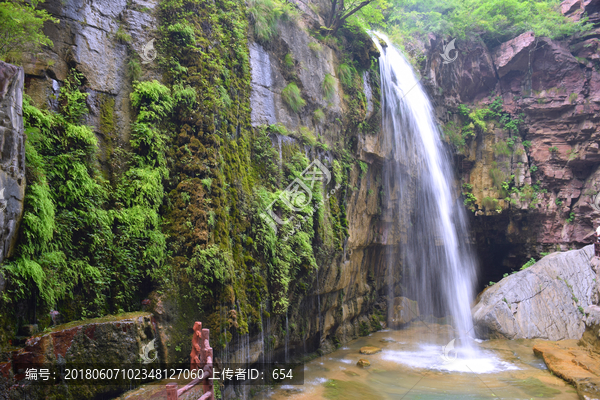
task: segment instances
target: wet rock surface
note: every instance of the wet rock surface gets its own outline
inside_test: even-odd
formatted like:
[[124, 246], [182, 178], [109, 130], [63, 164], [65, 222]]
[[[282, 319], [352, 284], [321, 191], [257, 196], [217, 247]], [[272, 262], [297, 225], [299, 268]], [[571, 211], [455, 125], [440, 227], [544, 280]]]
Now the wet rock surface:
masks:
[[576, 342], [572, 340], [564, 340], [566, 341], [540, 343], [534, 346], [533, 350], [535, 354], [543, 358], [548, 368], [557, 376], [563, 379], [576, 387], [580, 399], [589, 400], [600, 398], [600, 354], [592, 352], [584, 348], [577, 346]]
[[596, 305], [592, 305], [585, 308], [585, 322], [586, 328], [579, 344], [583, 346], [587, 347], [596, 352], [600, 354], [600, 307]]
[[397, 328], [403, 325], [415, 320], [419, 318], [420, 314], [419, 310], [418, 303], [405, 297], [395, 297], [393, 304], [393, 315], [392, 320], [393, 328]]
[[361, 354], [370, 355], [378, 353], [382, 351], [382, 349], [378, 347], [372, 346], [364, 346], [360, 348], [360, 352]]
[[[34, 386], [23, 380], [24, 376], [21, 367], [33, 364], [61, 364], [65, 363], [107, 365], [114, 369], [133, 364], [140, 364], [140, 356], [143, 352], [142, 347], [158, 336], [152, 314], [139, 312], [82, 321], [77, 321], [53, 328], [50, 332], [30, 337], [23, 348], [15, 349], [2, 355], [6, 361], [0, 363], [0, 383], [5, 389], [8, 395], [7, 399], [35, 399], [65, 396], [64, 390], [70, 390], [70, 399], [86, 399], [103, 394], [122, 391], [127, 388], [109, 387], [98, 385], [78, 385], [70, 387], [46, 386]], [[160, 348], [158, 341], [155, 346]]]
[[[25, 136], [23, 127], [22, 95], [24, 80], [24, 73], [22, 68], [0, 61], [0, 265], [5, 258], [10, 256], [16, 243], [19, 224], [22, 216], [25, 190]], [[0, 275], [0, 293], [4, 288], [4, 280]]]
[[550, 254], [529, 268], [509, 276], [483, 291], [479, 302], [473, 309], [473, 318], [477, 335], [484, 338], [530, 339], [539, 338], [552, 340], [573, 339], [580, 339], [585, 329], [584, 309], [591, 305], [595, 289], [595, 273], [592, 268], [593, 245], [579, 250]]
[[[335, 350], [335, 341], [344, 342], [381, 326], [387, 314], [384, 297], [387, 293], [386, 275], [387, 261], [384, 249], [399, 244], [400, 236], [394, 215], [398, 210], [390, 210], [376, 194], [383, 190], [382, 173], [384, 163], [389, 162], [392, 147], [384, 141], [382, 135], [357, 131], [356, 158], [369, 166], [363, 174], [358, 170], [349, 176], [349, 184], [358, 189], [348, 193], [345, 206], [348, 223], [348, 236], [341, 259], [329, 265], [320, 266], [317, 279], [311, 289], [311, 293], [303, 300], [303, 315], [309, 315], [306, 337], [290, 339], [289, 348], [292, 354], [296, 349], [302, 352], [317, 349], [326, 352]], [[342, 62], [339, 51], [312, 37], [306, 30], [319, 20], [309, 12], [299, 21], [281, 21], [279, 27], [279, 35], [267, 44], [250, 38], [249, 45], [251, 72], [251, 117], [253, 126], [282, 124], [290, 135], [271, 134], [272, 146], [282, 155], [291, 146], [302, 145], [299, 129], [309, 129], [332, 149], [344, 140], [343, 122], [351, 112], [349, 102], [351, 98], [338, 78], [338, 67]], [[375, 86], [369, 73], [362, 76], [362, 90], [366, 98], [368, 118], [378, 119], [378, 100], [374, 91]], [[296, 83], [307, 105], [295, 113], [282, 99], [282, 90], [291, 82]], [[329, 165], [336, 157], [332, 151], [316, 151], [304, 146], [308, 159], [318, 158]], [[328, 100], [324, 94], [323, 83], [327, 74], [333, 77], [335, 92]], [[320, 120], [314, 118], [315, 110], [321, 110], [325, 117]], [[372, 317], [373, 308], [378, 308], [380, 318], [375, 321]], [[305, 2], [298, 0], [296, 3], [302, 10]], [[399, 273], [393, 276], [394, 282], [399, 282]], [[393, 200], [398, 200], [396, 187], [391, 189], [397, 196]], [[293, 63], [283, 63], [287, 56]], [[282, 350], [283, 343], [278, 343], [278, 351]], [[283, 188], [289, 182], [281, 182]]]
[[364, 359], [359, 359], [358, 363], [357, 361], [357, 366], [358, 366], [362, 368], [366, 368], [370, 366], [371, 364], [368, 360]]

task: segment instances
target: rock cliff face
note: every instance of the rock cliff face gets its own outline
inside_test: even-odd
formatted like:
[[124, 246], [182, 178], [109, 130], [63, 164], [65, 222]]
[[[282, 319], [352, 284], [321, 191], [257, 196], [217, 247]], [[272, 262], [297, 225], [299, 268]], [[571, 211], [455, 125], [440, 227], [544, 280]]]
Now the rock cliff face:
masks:
[[[138, 364], [139, 356], [144, 353], [143, 346], [148, 345], [156, 336], [156, 327], [151, 314], [142, 312], [125, 314], [118, 317], [110, 317], [77, 323], [72, 323], [56, 327], [49, 333], [37, 335], [29, 338], [22, 349], [15, 350], [10, 353], [8, 361], [0, 362], [0, 390], [7, 399], [30, 399], [49, 398], [53, 396], [60, 398], [93, 398], [128, 389], [99, 385], [79, 385], [68, 388], [32, 385], [30, 381], [24, 381], [24, 368], [31, 368], [35, 366], [67, 363], [80, 366], [93, 364], [116, 368], [126, 364]], [[162, 348], [157, 345], [156, 352], [158, 360], [163, 359]], [[149, 358], [154, 358], [155, 352], [149, 352]]]
[[[5, 258], [10, 256], [17, 239], [19, 223], [22, 215], [25, 190], [25, 138], [23, 130], [22, 109], [22, 96], [24, 77], [23, 69], [0, 61], [0, 265]], [[0, 293], [4, 288], [4, 278], [0, 275]]]
[[53, 41], [54, 47], [24, 59], [23, 64], [26, 76], [26, 92], [37, 106], [57, 109], [56, 98], [71, 69], [75, 68], [85, 76], [86, 90], [89, 94], [87, 101], [90, 111], [84, 122], [94, 127], [100, 141], [101, 152], [100, 160], [106, 170], [116, 167], [105, 164], [111, 149], [121, 146], [127, 146], [131, 121], [130, 95], [132, 79], [159, 79], [160, 71], [151, 54], [139, 72], [134, 71], [133, 63], [138, 63], [146, 45], [156, 37], [158, 0], [140, 1], [105, 1], [69, 0], [65, 1], [47, 1], [42, 5], [61, 21], [56, 25], [50, 24], [45, 30], [46, 35]]
[[585, 331], [585, 309], [592, 304], [597, 295], [597, 289], [594, 281], [596, 274], [592, 266], [593, 246], [588, 246], [583, 249], [548, 255], [534, 265], [507, 277], [484, 291], [479, 302], [473, 309], [473, 315], [477, 336], [487, 338], [527, 339], [538, 338], [551, 340], [580, 339]]
[[[366, 72], [361, 78], [360, 93], [352, 94], [345, 90], [338, 76], [340, 60], [332, 48], [316, 41], [306, 30], [319, 22], [319, 17], [304, 1], [296, 4], [305, 13], [298, 22], [280, 21], [278, 35], [271, 43], [260, 43], [251, 38], [248, 43], [251, 67], [252, 89], [250, 96], [252, 124], [258, 129], [265, 125], [281, 124], [291, 135], [270, 133], [272, 143], [281, 160], [291, 146], [301, 146], [308, 159], [320, 159], [330, 166], [337, 156], [329, 149], [334, 148], [351, 157], [351, 173], [346, 177], [349, 188], [343, 199], [348, 228], [347, 237], [340, 246], [341, 257], [331, 264], [321, 265], [307, 289], [297, 289], [295, 309], [290, 316], [290, 332], [287, 338], [282, 326], [285, 319], [282, 315], [270, 327], [266, 322], [266, 336], [272, 335], [275, 347], [269, 350], [274, 357], [283, 358], [284, 348], [297, 355], [320, 348], [327, 350], [339, 343], [381, 327], [379, 320], [370, 318], [375, 311], [384, 317], [389, 284], [397, 284], [400, 276], [388, 277], [388, 258], [400, 238], [393, 228], [398, 209], [387, 209], [383, 203], [383, 170], [389, 158], [388, 150], [375, 129], [345, 130], [347, 118], [365, 109], [366, 118], [374, 128], [378, 126], [378, 79], [376, 73]], [[57, 110], [56, 99], [72, 67], [82, 73], [85, 79], [83, 90], [89, 94], [86, 101], [90, 111], [83, 122], [93, 127], [100, 144], [98, 159], [103, 173], [110, 177], [124, 167], [109, 157], [117, 147], [128, 149], [132, 113], [129, 97], [134, 79], [164, 81], [160, 53], [156, 61], [146, 59], [148, 44], [159, 35], [159, 1], [141, 1], [94, 2], [85, 0], [49, 1], [43, 5], [61, 21], [59, 25], [46, 27], [46, 33], [55, 45], [24, 60], [25, 90], [37, 107]], [[179, 299], [172, 302], [151, 296], [157, 323], [157, 336], [161, 341], [189, 346], [189, 332], [175, 323], [186, 318]], [[263, 337], [235, 334], [226, 351], [231, 355], [251, 353], [250, 359], [255, 360], [265, 351]], [[307, 104], [300, 112], [293, 111], [283, 100], [282, 91], [292, 81], [296, 81]], [[321, 149], [305, 145], [300, 139], [304, 128], [314, 133], [324, 145]], [[323, 82], [328, 73], [334, 78], [333, 96], [325, 101]], [[377, 55], [375, 47], [367, 40], [365, 60]], [[163, 346], [165, 360], [174, 360], [181, 355]], [[145, 62], [137, 73], [133, 67], [140, 59]], [[288, 53], [294, 58], [291, 68], [285, 57]], [[318, 117], [317, 110], [323, 110], [324, 117]], [[291, 182], [282, 181], [281, 189]], [[211, 336], [219, 341], [219, 333]], [[396, 287], [396, 296], [402, 293]]]
[[[490, 107], [499, 95], [504, 111], [513, 119], [522, 121], [518, 133], [506, 128], [506, 121], [491, 120], [459, 149], [454, 146], [460, 183], [471, 184], [477, 206], [473, 207], [472, 229], [484, 270], [480, 283], [497, 280], [506, 272], [543, 252], [581, 247], [592, 242], [589, 235], [600, 222], [600, 164], [598, 118], [600, 103], [600, 76], [597, 51], [597, 27], [588, 32], [558, 42], [527, 32], [491, 50], [481, 43], [457, 42], [458, 56], [455, 62], [444, 64], [439, 56], [446, 42], [431, 35], [426, 45], [428, 60], [423, 69], [424, 80], [435, 103], [438, 117], [449, 133], [461, 124], [459, 105], [463, 104], [474, 110]], [[564, 2], [563, 12], [571, 14], [575, 10], [585, 10], [593, 21], [598, 16], [596, 6], [588, 2]], [[501, 182], [507, 182], [504, 191]]]
[[[357, 157], [369, 167], [365, 173], [355, 170], [349, 178], [350, 186], [355, 188], [347, 194], [348, 238], [344, 245], [344, 253], [341, 260], [330, 265], [321, 265], [310, 294], [302, 303], [307, 305], [303, 312], [311, 314], [308, 338], [292, 337], [290, 346], [306, 351], [306, 344], [327, 349], [334, 343], [350, 339], [373, 327], [368, 317], [377, 302], [379, 312], [385, 313], [385, 298], [388, 290], [387, 272], [389, 257], [399, 242], [399, 234], [393, 228], [397, 210], [387, 208], [381, 198], [383, 169], [390, 160], [390, 147], [386, 147], [380, 134], [359, 132], [353, 150]], [[320, 51], [311, 50], [309, 44], [316, 41], [305, 30], [316, 20], [308, 15], [305, 21], [280, 25], [278, 37], [266, 46], [252, 40], [249, 45], [252, 74], [252, 88], [251, 101], [253, 125], [283, 124], [291, 133], [306, 126], [318, 133], [329, 145], [334, 146], [344, 134], [340, 120], [351, 111], [338, 75], [339, 61], [332, 49], [324, 45]], [[281, 91], [289, 83], [286, 68], [281, 61], [286, 53], [290, 53], [300, 66], [298, 75], [307, 103], [302, 113], [292, 112], [282, 99]], [[367, 104], [366, 118], [376, 121], [379, 115], [374, 105], [373, 87], [380, 85], [368, 71], [362, 78], [362, 88]], [[330, 99], [325, 99], [322, 83], [328, 73], [335, 78], [335, 95]], [[294, 143], [296, 139], [275, 134], [272, 138], [274, 146], [280, 153], [287, 143]], [[326, 116], [318, 122], [312, 116], [315, 109], [322, 109]], [[310, 157], [320, 157], [324, 160], [330, 160], [332, 156], [329, 151], [324, 154], [310, 153]], [[399, 276], [394, 276], [392, 285], [397, 284]]]
[[[455, 63], [443, 64], [439, 55], [445, 42], [432, 36], [426, 46], [429, 56], [423, 72], [441, 123], [457, 122], [457, 105], [465, 103], [473, 107], [488, 104], [491, 90], [502, 97], [505, 110], [515, 115], [524, 114], [525, 122], [510, 154], [497, 154], [496, 145], [511, 138], [498, 121], [492, 121], [456, 157], [462, 182], [471, 183], [480, 209], [472, 218], [475, 240], [482, 255], [485, 281], [494, 280], [506, 270], [545, 250], [587, 244], [586, 236], [600, 215], [600, 180], [597, 124], [600, 105], [600, 78], [596, 65], [596, 32], [558, 43], [526, 33], [492, 51], [478, 43], [457, 43], [461, 52]], [[321, 265], [307, 288], [296, 287], [298, 305], [289, 317], [293, 326], [302, 321], [302, 329], [291, 328], [286, 336], [282, 317], [266, 331], [274, 337], [275, 349], [269, 349], [283, 357], [284, 347], [293, 353], [332, 348], [336, 344], [380, 325], [370, 317], [375, 311], [384, 312], [389, 286], [394, 297], [401, 296], [398, 274], [388, 276], [389, 263], [400, 242], [397, 196], [394, 186], [383, 187], [384, 170], [393, 162], [383, 137], [374, 129], [345, 130], [345, 120], [364, 105], [369, 125], [378, 127], [378, 74], [366, 71], [358, 94], [350, 96], [340, 81], [339, 67], [342, 62], [333, 48], [317, 41], [306, 31], [322, 23], [308, 1], [294, 1], [304, 13], [299, 22], [281, 21], [275, 39], [266, 44], [250, 38], [248, 44], [251, 72], [251, 124], [258, 129], [266, 125], [281, 124], [290, 135], [271, 132], [270, 139], [281, 160], [292, 146], [301, 146], [306, 158], [332, 162], [340, 155], [330, 150], [335, 147], [365, 164], [355, 165], [347, 178], [349, 189], [343, 197], [348, 233], [341, 246], [342, 257], [326, 265]], [[71, 0], [46, 2], [44, 6], [62, 21], [46, 29], [55, 46], [25, 60], [25, 88], [37, 106], [57, 109], [55, 97], [72, 67], [84, 74], [90, 112], [85, 123], [94, 127], [100, 143], [99, 161], [107, 175], [122, 167], [108, 157], [115, 147], [128, 147], [132, 119], [129, 98], [132, 78], [161, 80], [164, 69], [144, 51], [159, 32], [158, 0], [102, 2]], [[172, 341], [178, 326], [173, 322], [184, 314], [180, 307], [153, 299], [161, 341]], [[518, 198], [512, 203], [499, 194], [491, 175], [492, 170], [500, 170], [505, 177], [515, 175], [515, 187], [538, 186], [528, 201]], [[264, 350], [264, 338], [233, 336], [231, 353], [250, 353], [254, 361]], [[187, 121], [178, 140], [201, 153], [208, 139], [218, 144], [222, 139], [212, 135], [191, 140], [185, 135], [197, 125], [218, 125], [219, 121]], [[307, 104], [297, 113], [283, 100], [283, 91], [292, 80], [297, 83]], [[315, 133], [323, 147], [306, 146], [301, 141], [303, 128]], [[327, 101], [322, 84], [329, 74], [333, 79], [334, 95]], [[496, 197], [502, 211], [498, 213], [483, 206], [484, 197]], [[208, 213], [203, 210], [198, 236], [207, 240]], [[14, 198], [22, 206], [24, 184], [22, 180]], [[197, 170], [217, 169], [216, 158]], [[217, 151], [211, 148], [201, 156], [212, 158]], [[570, 12], [589, 5], [574, 4], [566, 10]], [[394, 206], [383, 204], [384, 190]], [[138, 72], [135, 65], [141, 54], [144, 62]], [[190, 343], [186, 333], [181, 333], [181, 343]], [[367, 49], [366, 61], [377, 54]], [[230, 126], [232, 138], [240, 133]], [[195, 197], [206, 200], [204, 191]], [[230, 318], [229, 332], [236, 318]], [[174, 359], [173, 351], [164, 358]]]

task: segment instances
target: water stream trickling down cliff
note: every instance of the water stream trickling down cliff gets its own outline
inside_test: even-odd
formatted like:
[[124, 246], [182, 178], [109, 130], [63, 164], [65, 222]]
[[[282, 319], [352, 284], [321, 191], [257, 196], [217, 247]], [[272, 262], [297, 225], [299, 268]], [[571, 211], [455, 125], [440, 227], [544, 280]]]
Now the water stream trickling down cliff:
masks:
[[[453, 187], [454, 178], [451, 162], [443, 147], [441, 136], [433, 115], [431, 104], [410, 64], [390, 43], [386, 35], [376, 34], [388, 44], [385, 48], [375, 39], [376, 44], [381, 52], [380, 66], [382, 101], [382, 133], [396, 160], [387, 174], [389, 179], [396, 180], [388, 184], [398, 186], [400, 226], [403, 233], [403, 252], [402, 268], [404, 296], [417, 301], [421, 315], [451, 316], [453, 324], [462, 340], [474, 334], [470, 309], [476, 276], [476, 263], [468, 245], [468, 227], [464, 209]], [[390, 265], [397, 264], [390, 260]]]

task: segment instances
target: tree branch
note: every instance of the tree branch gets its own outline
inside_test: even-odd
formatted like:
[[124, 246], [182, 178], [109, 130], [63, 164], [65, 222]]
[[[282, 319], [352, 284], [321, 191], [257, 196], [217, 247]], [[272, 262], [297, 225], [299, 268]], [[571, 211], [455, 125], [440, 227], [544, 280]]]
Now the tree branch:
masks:
[[330, 27], [334, 20], [336, 13], [337, 0], [333, 0], [331, 11], [330, 15], [327, 22], [327, 27]]
[[[352, 9], [344, 15], [341, 15], [335, 19], [335, 24], [332, 29], [331, 34], [334, 35], [336, 34], [338, 30], [342, 25], [345, 21], [348, 18], [367, 5], [373, 2], [373, 0], [364, 0], [364, 1], [354, 8]], [[342, 0], [342, 4], [343, 4], [343, 0]]]
[[371, 3], [374, 0], [365, 0], [355, 8], [348, 13], [342, 17], [340, 17], [340, 21], [344, 21], [349, 17], [358, 11], [362, 8]]

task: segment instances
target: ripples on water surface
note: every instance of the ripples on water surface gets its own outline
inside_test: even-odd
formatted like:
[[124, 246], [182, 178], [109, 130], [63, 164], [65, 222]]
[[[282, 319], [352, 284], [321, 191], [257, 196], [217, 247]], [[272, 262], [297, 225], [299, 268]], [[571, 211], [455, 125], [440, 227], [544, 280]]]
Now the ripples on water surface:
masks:
[[[494, 340], [474, 344], [480, 349], [472, 358], [459, 351], [457, 361], [444, 363], [442, 348], [445, 343], [447, 335], [432, 335], [431, 327], [415, 326], [407, 330], [378, 332], [347, 344], [341, 349], [307, 363], [305, 367], [305, 384], [301, 386], [287, 386], [263, 392], [256, 399], [338, 399], [342, 400], [385, 399], [420, 399], [424, 400], [461, 399], [531, 399], [544, 398], [577, 400], [578, 396], [573, 388], [546, 370], [543, 362], [533, 354], [532, 348], [537, 340]], [[380, 346], [384, 351], [373, 355], [363, 355], [358, 352], [362, 346]], [[364, 369], [355, 365], [360, 358], [371, 361], [371, 367]], [[423, 337], [428, 337], [429, 344], [423, 344]]]

